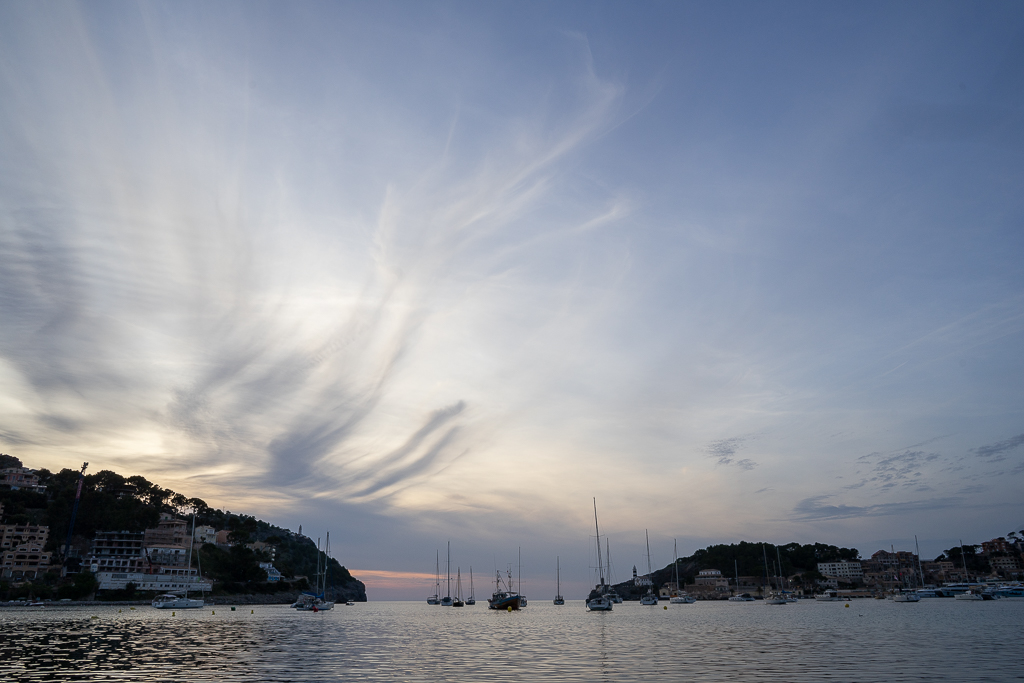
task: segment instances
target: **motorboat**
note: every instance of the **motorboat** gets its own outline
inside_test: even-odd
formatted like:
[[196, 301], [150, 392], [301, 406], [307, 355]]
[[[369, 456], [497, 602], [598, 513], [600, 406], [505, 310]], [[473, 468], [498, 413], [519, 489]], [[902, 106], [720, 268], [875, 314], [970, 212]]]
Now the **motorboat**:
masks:
[[899, 591], [891, 596], [892, 602], [904, 603], [919, 602], [922, 596], [915, 591]]
[[982, 601], [985, 599], [981, 591], [976, 589], [972, 589], [965, 592], [959, 593], [954, 597], [955, 600], [968, 601]]
[[748, 593], [743, 593], [738, 595], [732, 596], [728, 598], [728, 601], [733, 602], [754, 602], [755, 598]]

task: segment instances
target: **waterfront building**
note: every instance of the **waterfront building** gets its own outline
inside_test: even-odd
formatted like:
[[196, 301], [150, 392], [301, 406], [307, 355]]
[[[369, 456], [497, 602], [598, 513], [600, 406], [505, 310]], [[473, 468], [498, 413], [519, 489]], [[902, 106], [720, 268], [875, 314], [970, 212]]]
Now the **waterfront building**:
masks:
[[190, 542], [190, 534], [187, 521], [183, 519], [177, 519], [166, 513], [161, 513], [157, 527], [153, 529], [145, 529], [144, 547], [186, 547]]
[[909, 551], [900, 551], [892, 552], [880, 550], [872, 555], [871, 560], [877, 563], [885, 569], [892, 569], [917, 567], [918, 557], [916, 554]]
[[2, 574], [3, 578], [21, 581], [38, 578], [49, 569], [51, 553], [43, 551], [42, 543], [28, 542], [4, 551], [0, 557], [2, 564]]
[[6, 578], [18, 581], [38, 578], [49, 569], [52, 553], [42, 551], [48, 539], [49, 529], [46, 525], [9, 524], [0, 526], [0, 575]]
[[864, 579], [864, 574], [861, 562], [844, 560], [837, 562], [825, 562], [817, 563], [817, 571], [824, 576], [828, 577], [832, 577], [845, 582], [860, 582]]
[[694, 580], [696, 586], [701, 587], [706, 591], [709, 590], [724, 593], [729, 592], [729, 583], [728, 578], [724, 577], [719, 569], [704, 569], [699, 571]]
[[195, 591], [208, 591], [212, 589], [211, 581], [200, 578], [196, 569], [189, 570], [184, 567], [173, 569], [159, 567], [151, 572], [123, 572], [99, 571], [95, 573], [99, 590], [121, 590], [126, 588], [129, 583], [133, 584], [137, 590], [144, 591], [170, 592]]
[[145, 532], [115, 531], [98, 531], [95, 535], [90, 552], [90, 563], [93, 572], [102, 571], [131, 572], [142, 571], [149, 566], [144, 550]]
[[282, 576], [279, 570], [274, 567], [272, 563], [262, 562], [258, 565], [267, 573], [267, 582], [277, 582], [282, 580]]
[[1006, 578], [1020, 578], [1022, 574], [1020, 561], [1017, 557], [1009, 556], [993, 556], [988, 559], [993, 571]]

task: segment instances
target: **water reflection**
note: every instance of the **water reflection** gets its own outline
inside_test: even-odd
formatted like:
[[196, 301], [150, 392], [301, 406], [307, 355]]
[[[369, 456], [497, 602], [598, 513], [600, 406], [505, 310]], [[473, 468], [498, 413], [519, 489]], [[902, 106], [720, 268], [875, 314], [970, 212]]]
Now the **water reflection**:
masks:
[[46, 608], [35, 612], [0, 609], [0, 680], [21, 681], [335, 681], [498, 681], [540, 678], [551, 681], [763, 681], [818, 681], [822, 680], [899, 681], [960, 677], [976, 681], [1024, 680], [998, 663], [990, 668], [992, 645], [1018, 642], [1024, 601], [968, 603], [937, 599], [909, 605], [867, 600], [851, 604], [810, 602], [774, 609], [760, 604], [702, 603], [653, 609], [631, 604], [617, 605], [612, 613], [587, 613], [579, 600], [560, 607], [537, 602], [522, 612], [493, 612], [482, 606], [460, 609], [433, 607], [418, 603], [374, 603], [338, 608], [326, 613], [301, 613], [279, 606], [171, 614], [146, 608], [118, 613], [117, 608]]

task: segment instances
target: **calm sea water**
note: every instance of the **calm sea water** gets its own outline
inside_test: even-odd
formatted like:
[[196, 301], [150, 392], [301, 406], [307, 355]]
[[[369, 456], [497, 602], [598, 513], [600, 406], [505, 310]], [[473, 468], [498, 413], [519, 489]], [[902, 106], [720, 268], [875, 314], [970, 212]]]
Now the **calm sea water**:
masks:
[[363, 603], [317, 614], [297, 612], [285, 606], [218, 607], [172, 613], [149, 608], [62, 607], [0, 609], [0, 681], [265, 681], [272, 682], [341, 681], [917, 681], [1024, 681], [1019, 652], [1024, 639], [1024, 601], [967, 602], [932, 598], [912, 605], [872, 600], [830, 603], [808, 601], [775, 607], [757, 603], [704, 602], [691, 605], [616, 605], [612, 613], [587, 613], [581, 601], [571, 601], [559, 608], [535, 598], [522, 613], [492, 612], [483, 605], [453, 608], [406, 602]]

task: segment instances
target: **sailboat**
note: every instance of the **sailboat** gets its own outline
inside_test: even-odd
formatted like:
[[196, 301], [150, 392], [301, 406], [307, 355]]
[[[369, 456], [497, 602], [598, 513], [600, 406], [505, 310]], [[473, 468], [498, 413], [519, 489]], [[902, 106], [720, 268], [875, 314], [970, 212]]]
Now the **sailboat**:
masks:
[[734, 566], [737, 594], [728, 598], [728, 601], [735, 602], [751, 602], [755, 599], [747, 593], [738, 594], [739, 587], [738, 562], [734, 559]]
[[439, 552], [436, 556], [435, 579], [435, 593], [427, 599], [427, 605], [440, 605], [440, 599], [439, 592], [440, 594], [439, 569]]
[[560, 593], [560, 558], [556, 557], [556, 595], [553, 600], [553, 605], [564, 605], [565, 602], [564, 599]]
[[195, 538], [195, 513], [193, 513], [193, 518], [192, 533], [188, 556], [188, 581], [185, 585], [185, 593], [184, 597], [169, 593], [156, 596], [151, 603], [152, 607], [159, 609], [191, 609], [204, 607], [204, 599], [192, 599], [188, 598], [188, 584], [192, 582], [191, 567], [192, 550], [194, 546]]
[[466, 601], [466, 605], [472, 606], [476, 604], [474, 588], [473, 587], [473, 581], [472, 568], [470, 565], [470, 596]]
[[769, 589], [764, 598], [764, 603], [767, 605], [782, 605], [787, 604], [786, 598], [772, 589], [771, 582], [768, 570], [766, 551], [765, 544], [762, 544], [763, 556], [765, 564], [765, 574], [767, 587]]
[[[608, 582], [614, 586], [615, 582], [614, 572], [610, 554], [610, 545], [609, 540], [606, 535], [606, 547], [605, 560], [608, 573]], [[622, 597], [618, 594], [614, 587], [610, 587], [606, 594], [613, 604], [621, 604], [623, 601]]]
[[518, 579], [517, 579], [519, 591], [520, 601], [520, 609], [527, 607], [528, 602], [527, 597], [523, 594], [522, 589], [521, 566], [521, 547], [519, 548], [518, 565]]
[[440, 604], [443, 606], [453, 606], [453, 600], [451, 596], [450, 563], [450, 540], [448, 543], [447, 575], [447, 593], [445, 597], [441, 599]]
[[596, 498], [594, 498], [595, 529], [597, 538], [598, 572], [600, 581], [591, 592], [588, 597], [586, 603], [586, 607], [588, 611], [612, 611], [612, 601], [607, 595], [608, 587], [606, 584], [603, 570], [600, 543], [600, 539], [596, 505]]
[[462, 600], [461, 577], [461, 569], [459, 568], [457, 572], [456, 593], [455, 599], [452, 604], [452, 606], [457, 607], [462, 607], [466, 603]]
[[[300, 597], [300, 601], [293, 605], [297, 610], [315, 612], [326, 611], [333, 608], [334, 602], [326, 599], [326, 588], [329, 584], [329, 532], [327, 532], [325, 550], [321, 552], [319, 540], [317, 546], [317, 571], [314, 589], [312, 593], [303, 593]], [[323, 569], [321, 572], [321, 557], [323, 557]]]
[[[907, 580], [904, 574], [902, 564], [899, 555], [895, 553], [894, 546], [891, 546], [891, 551], [897, 556], [897, 569], [900, 585], [895, 590], [891, 597], [893, 602], [904, 603], [915, 603], [920, 601], [921, 597], [916, 591], [916, 586], [912, 590], [907, 584]], [[914, 575], [914, 582], [916, 585], [916, 572]]]
[[678, 564], [677, 543], [674, 538], [674, 564], [676, 588], [675, 594], [670, 597], [670, 604], [692, 604], [696, 602], [696, 598], [687, 594], [681, 588], [678, 569]]
[[645, 535], [647, 547], [647, 560], [648, 568], [647, 579], [650, 583], [647, 592], [641, 597], [640, 602], [641, 605], [658, 605], [658, 596], [653, 590], [653, 574], [651, 566], [649, 543], [649, 536], [647, 531], [645, 528]]
[[966, 555], [963, 546], [961, 539], [960, 545], [965, 577], [965, 584], [969, 589], [965, 592], [954, 595], [954, 599], [964, 601], [980, 601], [984, 600], [980, 590], [970, 588], [970, 578], [966, 563]]

